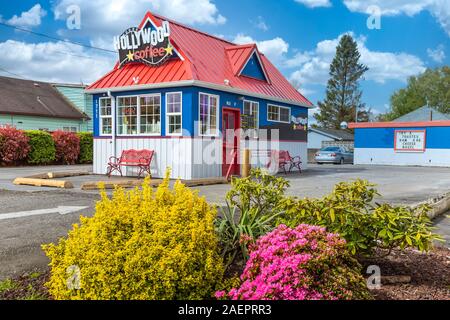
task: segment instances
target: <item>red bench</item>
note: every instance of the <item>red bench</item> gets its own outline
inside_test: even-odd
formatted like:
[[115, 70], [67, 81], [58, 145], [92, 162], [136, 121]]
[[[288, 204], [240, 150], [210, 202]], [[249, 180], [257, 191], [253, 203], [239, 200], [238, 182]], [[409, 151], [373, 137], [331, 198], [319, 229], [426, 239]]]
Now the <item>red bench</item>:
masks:
[[[284, 173], [287, 174], [287, 171], [291, 172], [292, 168], [297, 168], [301, 174], [301, 166], [302, 162], [300, 156], [291, 157], [289, 151], [283, 150], [271, 150], [270, 155], [270, 160], [268, 164], [268, 167], [270, 167], [272, 159], [278, 161], [278, 170], [283, 168]], [[288, 167], [288, 170], [285, 168]]]
[[146, 172], [151, 176], [150, 168], [151, 162], [154, 154], [153, 150], [144, 149], [142, 150], [137, 150], [132, 149], [128, 150], [123, 150], [121, 156], [118, 158], [114, 156], [110, 157], [107, 169], [107, 174], [110, 178], [112, 171], [118, 171], [122, 177], [122, 167], [127, 166], [131, 166], [138, 167], [139, 169], [138, 177], [140, 177], [142, 173]]

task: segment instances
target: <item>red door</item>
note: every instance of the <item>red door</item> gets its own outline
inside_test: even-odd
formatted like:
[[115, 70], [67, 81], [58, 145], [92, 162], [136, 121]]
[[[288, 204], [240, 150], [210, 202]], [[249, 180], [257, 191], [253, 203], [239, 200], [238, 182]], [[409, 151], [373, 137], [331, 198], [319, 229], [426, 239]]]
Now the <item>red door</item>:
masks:
[[223, 156], [222, 175], [226, 176], [231, 166], [230, 175], [240, 175], [240, 166], [238, 162], [239, 138], [236, 132], [234, 131], [240, 128], [240, 111], [235, 109], [223, 108], [222, 124], [223, 144]]

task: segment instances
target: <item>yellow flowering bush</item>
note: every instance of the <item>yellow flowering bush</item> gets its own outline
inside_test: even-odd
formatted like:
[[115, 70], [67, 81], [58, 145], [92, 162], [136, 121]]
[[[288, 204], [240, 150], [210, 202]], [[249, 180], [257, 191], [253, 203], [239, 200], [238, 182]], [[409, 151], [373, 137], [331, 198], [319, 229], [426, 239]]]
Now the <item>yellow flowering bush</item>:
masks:
[[81, 217], [80, 224], [75, 225], [66, 238], [60, 239], [58, 244], [43, 245], [44, 250], [50, 259], [51, 277], [47, 285], [54, 299], [198, 299], [210, 298], [223, 279], [223, 264], [220, 256], [213, 222], [216, 215], [216, 209], [208, 204], [206, 200], [177, 181], [172, 189], [169, 188], [169, 180], [167, 175], [165, 181], [154, 191], [146, 179], [141, 187], [127, 192], [120, 188], [116, 189], [111, 199], [102, 190], [101, 201], [97, 202], [95, 215], [91, 218]]

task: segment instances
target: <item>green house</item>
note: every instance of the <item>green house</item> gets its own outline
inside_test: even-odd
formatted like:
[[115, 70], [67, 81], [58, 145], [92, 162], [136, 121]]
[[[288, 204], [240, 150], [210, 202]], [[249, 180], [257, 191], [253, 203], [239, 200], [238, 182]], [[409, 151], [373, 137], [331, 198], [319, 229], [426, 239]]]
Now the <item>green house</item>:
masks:
[[52, 131], [56, 130], [73, 131], [92, 131], [92, 96], [84, 93], [85, 85], [60, 84], [56, 84], [5, 77], [0, 77], [0, 125], [11, 125], [20, 129], [32, 129]]

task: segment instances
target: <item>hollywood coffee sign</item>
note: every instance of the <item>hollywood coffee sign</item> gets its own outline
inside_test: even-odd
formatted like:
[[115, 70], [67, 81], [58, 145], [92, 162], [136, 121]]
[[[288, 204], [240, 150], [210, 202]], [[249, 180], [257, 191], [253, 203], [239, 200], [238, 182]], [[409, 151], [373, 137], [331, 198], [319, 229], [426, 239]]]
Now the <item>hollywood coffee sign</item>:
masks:
[[119, 54], [120, 67], [128, 63], [135, 62], [139, 62], [151, 66], [156, 66], [161, 64], [173, 55], [173, 48], [170, 42], [170, 29], [169, 22], [163, 21], [161, 26], [153, 29], [149, 26], [141, 29], [134, 27], [128, 29], [119, 36], [114, 37], [114, 45]]

